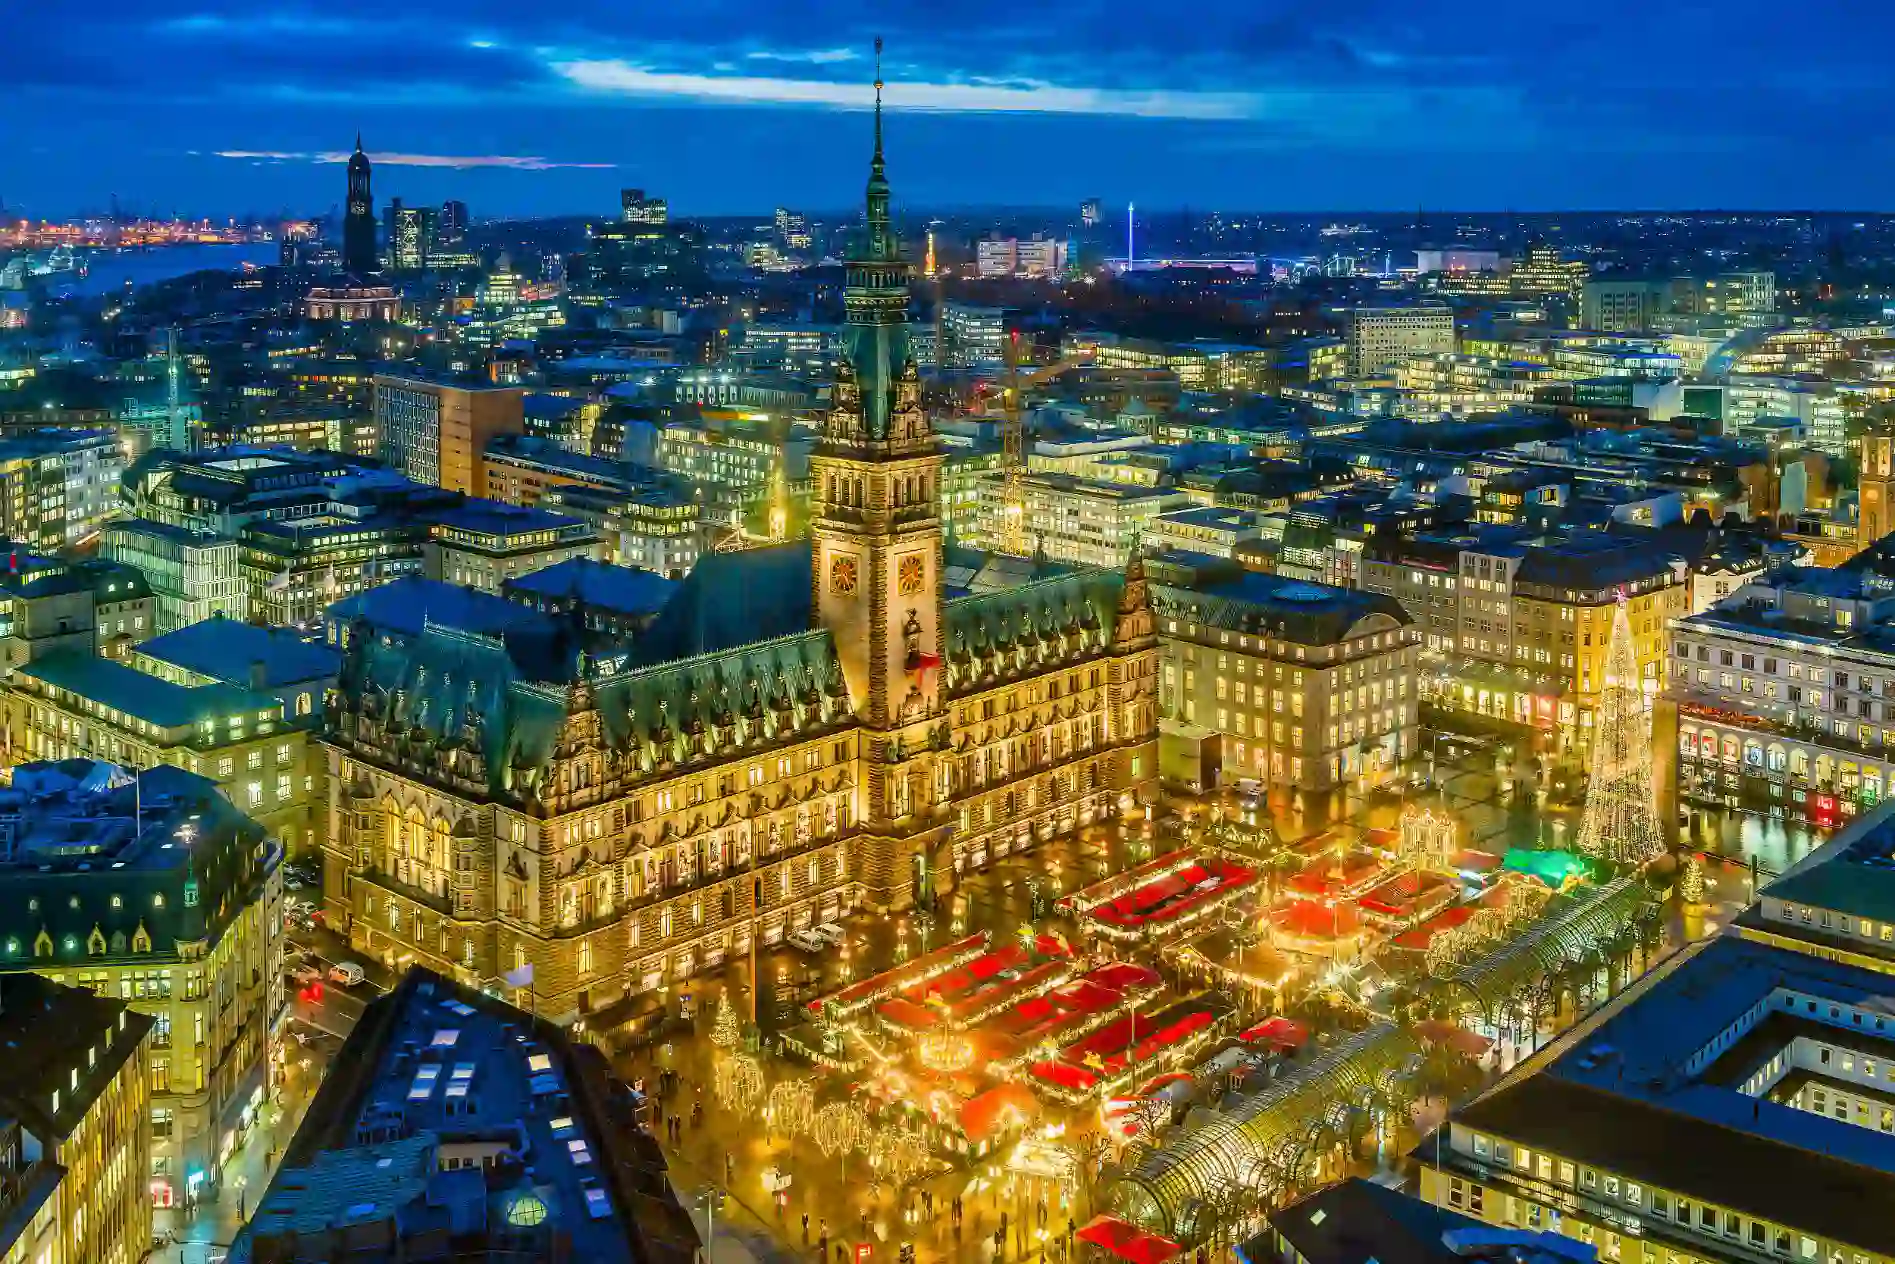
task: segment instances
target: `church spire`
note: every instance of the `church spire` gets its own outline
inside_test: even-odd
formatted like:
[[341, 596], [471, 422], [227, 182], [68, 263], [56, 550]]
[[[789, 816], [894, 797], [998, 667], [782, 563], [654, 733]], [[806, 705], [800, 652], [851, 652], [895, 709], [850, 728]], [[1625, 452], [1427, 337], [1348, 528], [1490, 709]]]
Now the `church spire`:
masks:
[[875, 40], [876, 64], [874, 118], [874, 146], [866, 192], [867, 249], [866, 256], [870, 260], [891, 261], [897, 257], [897, 247], [890, 220], [890, 188], [886, 175], [883, 142], [882, 109], [882, 90], [884, 86], [881, 67], [883, 40], [878, 36]]

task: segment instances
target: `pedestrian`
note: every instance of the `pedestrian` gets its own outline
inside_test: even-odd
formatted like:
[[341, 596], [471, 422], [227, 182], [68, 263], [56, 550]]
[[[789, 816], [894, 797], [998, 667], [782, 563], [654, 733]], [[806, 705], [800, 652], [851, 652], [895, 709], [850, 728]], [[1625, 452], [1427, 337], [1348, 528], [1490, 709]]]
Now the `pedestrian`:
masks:
[[727, 1152], [725, 1157], [726, 1187], [734, 1182], [734, 1157], [732, 1153]]
[[825, 1226], [825, 1230], [822, 1234], [819, 1240], [819, 1250], [818, 1257], [820, 1264], [826, 1264], [829, 1247], [829, 1239]]
[[803, 1242], [806, 1248], [808, 1243], [809, 1233], [809, 1214], [805, 1211], [801, 1217], [801, 1225]]

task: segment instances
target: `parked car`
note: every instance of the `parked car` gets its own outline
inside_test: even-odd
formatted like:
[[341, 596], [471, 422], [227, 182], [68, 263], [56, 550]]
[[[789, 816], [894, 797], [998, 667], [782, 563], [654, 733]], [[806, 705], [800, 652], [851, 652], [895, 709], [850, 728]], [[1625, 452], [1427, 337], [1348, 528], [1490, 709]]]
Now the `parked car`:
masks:
[[819, 954], [825, 951], [828, 945], [825, 939], [810, 930], [796, 930], [786, 936], [786, 942], [803, 952], [813, 954]]
[[829, 944], [840, 945], [847, 938], [847, 933], [844, 927], [835, 922], [823, 922], [811, 928], [811, 933]]
[[331, 965], [328, 975], [331, 981], [343, 987], [352, 987], [363, 983], [366, 978], [365, 970], [360, 964], [352, 961], [341, 961]]
[[299, 965], [293, 969], [291, 977], [299, 987], [306, 986], [323, 978], [320, 968], [308, 965]]

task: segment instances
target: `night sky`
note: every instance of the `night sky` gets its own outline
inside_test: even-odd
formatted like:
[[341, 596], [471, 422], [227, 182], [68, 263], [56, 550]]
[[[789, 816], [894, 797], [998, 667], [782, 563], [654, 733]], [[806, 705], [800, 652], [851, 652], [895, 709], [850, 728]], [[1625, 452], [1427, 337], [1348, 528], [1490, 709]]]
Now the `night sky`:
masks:
[[340, 199], [343, 159], [359, 128], [376, 163], [376, 200], [464, 198], [476, 215], [610, 212], [623, 184], [668, 196], [677, 214], [837, 208], [856, 202], [866, 159], [873, 36], [887, 38], [890, 172], [899, 202], [917, 206], [1067, 204], [1094, 193], [1114, 205], [1281, 210], [1338, 208], [1885, 207], [1895, 202], [1886, 102], [1894, 8], [1849, 0], [1733, 0], [1715, 5], [1656, 0], [1514, 5], [1448, 0], [1221, 0], [1136, 6], [1107, 0], [896, 0], [880, 7], [820, 0], [331, 0], [319, 5], [248, 0], [0, 2], [6, 34], [0, 41], [0, 201], [44, 216], [105, 207], [114, 192], [130, 208], [191, 214], [330, 210]]

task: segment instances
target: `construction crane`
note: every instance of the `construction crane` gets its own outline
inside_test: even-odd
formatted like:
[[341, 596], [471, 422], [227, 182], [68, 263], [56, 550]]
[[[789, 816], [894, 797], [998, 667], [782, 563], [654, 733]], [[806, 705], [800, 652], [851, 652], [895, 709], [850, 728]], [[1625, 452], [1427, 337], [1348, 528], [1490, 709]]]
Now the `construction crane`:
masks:
[[1019, 330], [1008, 330], [1003, 340], [1004, 365], [1001, 432], [1002, 444], [1002, 496], [1003, 516], [1001, 539], [1003, 551], [1019, 556], [1031, 556], [1037, 545], [1027, 525], [1025, 513], [1026, 436], [1021, 410], [1021, 394], [1025, 390], [1071, 369], [1091, 364], [1090, 355], [1065, 358], [1024, 375], [1019, 372]]

